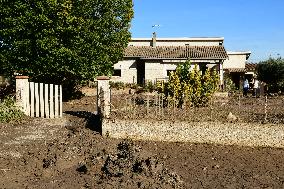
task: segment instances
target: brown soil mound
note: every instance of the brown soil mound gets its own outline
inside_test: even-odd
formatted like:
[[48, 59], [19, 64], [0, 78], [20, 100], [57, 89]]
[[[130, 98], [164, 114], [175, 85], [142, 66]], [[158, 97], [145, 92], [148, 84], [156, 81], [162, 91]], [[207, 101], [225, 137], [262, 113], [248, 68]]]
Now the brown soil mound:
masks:
[[[65, 132], [66, 136], [62, 136], [54, 140], [48, 142], [44, 141], [40, 143], [25, 143], [20, 146], [24, 148], [17, 158], [12, 158], [8, 156], [1, 159], [2, 178], [6, 178], [11, 180], [0, 180], [0, 187], [9, 188], [20, 188], [24, 187], [31, 188], [183, 188], [180, 176], [167, 169], [162, 160], [153, 154], [144, 151], [138, 145], [134, 145], [131, 140], [126, 140], [104, 139], [96, 132], [84, 127], [82, 123], [86, 124], [85, 119], [73, 117], [68, 123]], [[7, 171], [3, 171], [6, 167]]]

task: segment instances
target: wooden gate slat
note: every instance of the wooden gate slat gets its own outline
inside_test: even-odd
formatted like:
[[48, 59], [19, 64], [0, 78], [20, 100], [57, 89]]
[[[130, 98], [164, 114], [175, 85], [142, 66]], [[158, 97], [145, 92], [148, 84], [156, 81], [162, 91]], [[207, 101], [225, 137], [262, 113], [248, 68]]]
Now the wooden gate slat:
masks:
[[47, 89], [49, 89], [49, 85], [47, 84], [45, 84], [45, 91], [44, 89], [45, 94], [44, 98], [45, 102], [45, 109], [44, 107], [45, 111], [45, 117], [48, 118], [49, 118], [49, 101], [48, 94], [49, 90]]
[[35, 100], [34, 95], [34, 82], [30, 82], [29, 85], [30, 83], [30, 108], [31, 106], [30, 115], [32, 117], [34, 117], [34, 111], [35, 113], [34, 108], [34, 104]]
[[39, 86], [38, 83], [35, 83], [35, 103], [36, 117], [39, 117], [39, 106], [40, 108], [39, 104], [40, 106], [39, 101], [39, 94], [38, 90], [39, 92], [38, 87]]
[[62, 117], [63, 110], [62, 107], [63, 107], [62, 102], [63, 101], [62, 98], [62, 85], [60, 85], [60, 100], [59, 104], [60, 108], [60, 115], [58, 116]]
[[58, 118], [59, 116], [59, 111], [58, 110], [59, 106], [58, 101], [59, 101], [58, 90], [58, 85], [56, 85], [54, 86], [55, 90], [55, 96], [54, 94], [55, 98], [55, 113], [54, 111], [55, 115], [55, 118]]
[[40, 102], [40, 117], [42, 117], [43, 119], [44, 115], [44, 102], [43, 87], [43, 83], [38, 84], [40, 85], [40, 90], [39, 94]]
[[50, 118], [54, 118], [54, 100], [53, 102], [54, 98], [54, 97], [53, 93], [54, 95], [53, 91], [54, 93], [53, 88], [53, 84], [50, 84], [50, 99], [49, 97], [50, 101]]

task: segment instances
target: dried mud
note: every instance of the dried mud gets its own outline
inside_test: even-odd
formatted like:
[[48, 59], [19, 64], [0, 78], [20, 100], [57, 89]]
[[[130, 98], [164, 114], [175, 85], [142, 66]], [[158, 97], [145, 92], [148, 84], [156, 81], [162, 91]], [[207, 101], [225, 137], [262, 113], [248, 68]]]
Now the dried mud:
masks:
[[83, 97], [85, 98], [64, 105], [66, 114], [63, 119], [58, 119], [51, 121], [43, 119], [29, 119], [19, 124], [0, 124], [0, 188], [130, 188], [260, 188], [284, 188], [284, 150], [279, 148], [256, 148], [237, 146], [228, 146], [209, 144], [179, 143], [121, 140], [104, 138], [100, 135], [98, 126], [94, 115], [95, 110], [93, 97]]

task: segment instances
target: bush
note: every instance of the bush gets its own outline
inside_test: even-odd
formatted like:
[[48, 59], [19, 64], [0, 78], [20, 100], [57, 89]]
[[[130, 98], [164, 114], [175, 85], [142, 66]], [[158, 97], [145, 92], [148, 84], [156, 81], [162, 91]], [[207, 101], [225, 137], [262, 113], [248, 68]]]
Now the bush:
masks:
[[125, 85], [123, 82], [116, 82], [110, 81], [110, 88], [113, 89], [117, 89], [117, 90], [121, 89], [125, 89], [126, 86]]
[[11, 95], [14, 93], [15, 93], [15, 86], [13, 85], [9, 85], [5, 86], [0, 86], [0, 99], [4, 99], [6, 96]]
[[152, 83], [154, 82], [150, 81], [146, 83], [144, 87], [144, 91], [149, 92], [153, 92], [156, 88], [156, 86]]
[[178, 65], [176, 71], [171, 73], [170, 77], [168, 82], [158, 82], [157, 87], [158, 91], [165, 94], [168, 99], [172, 99], [176, 107], [182, 107], [185, 103], [189, 103], [194, 106], [205, 106], [210, 99], [213, 93], [217, 90], [218, 86], [219, 77], [215, 70], [211, 71], [207, 69], [205, 74], [201, 75], [196, 64], [192, 71], [190, 71], [191, 64], [190, 61], [186, 61], [185, 63]]
[[284, 91], [284, 59], [280, 58], [274, 59], [273, 58], [269, 58], [268, 60], [261, 62], [257, 65], [257, 71], [258, 79], [266, 83], [268, 87], [268, 91], [271, 92], [277, 92]]
[[8, 96], [9, 97], [6, 97], [2, 100], [0, 102], [0, 122], [5, 123], [12, 121], [17, 121], [21, 119], [24, 115], [24, 113], [16, 106], [15, 101], [12, 97]]
[[127, 88], [129, 88], [137, 90], [139, 87], [140, 86], [136, 83], [126, 83], [125, 86]]
[[236, 87], [232, 80], [230, 76], [226, 74], [224, 78], [224, 91], [232, 93], [235, 91], [236, 91]]

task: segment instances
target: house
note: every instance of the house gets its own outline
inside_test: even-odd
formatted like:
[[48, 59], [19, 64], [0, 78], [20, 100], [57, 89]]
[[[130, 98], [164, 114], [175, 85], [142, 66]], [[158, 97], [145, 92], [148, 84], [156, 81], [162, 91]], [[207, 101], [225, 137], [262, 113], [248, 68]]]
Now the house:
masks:
[[[113, 81], [119, 81], [127, 83], [137, 83], [141, 84], [150, 81], [155, 82], [158, 80], [167, 80], [170, 72], [176, 69], [177, 65], [190, 59], [193, 67], [196, 63], [203, 74], [207, 68], [213, 68], [217, 70], [220, 76], [220, 85], [223, 85], [224, 81], [224, 66], [230, 69], [230, 59], [233, 63], [231, 64], [238, 64], [234, 62], [235, 58], [233, 54], [228, 54], [224, 47], [224, 37], [213, 37], [191, 38], [157, 38], [154, 32], [152, 38], [132, 38], [124, 53], [124, 59], [114, 65], [114, 75], [112, 78]], [[241, 62], [240, 68], [245, 67], [245, 62]], [[243, 56], [238, 58], [242, 60]]]
[[247, 79], [252, 80], [253, 78], [254, 77], [255, 77], [257, 73], [256, 74], [257, 70], [257, 64], [255, 63], [246, 63], [245, 67], [246, 71], [245, 76]]
[[240, 89], [242, 85], [242, 83], [246, 77], [246, 63], [249, 58], [251, 54], [251, 52], [249, 51], [241, 51], [237, 52], [227, 51], [228, 57], [229, 58], [225, 60], [223, 64], [223, 68], [225, 73], [225, 76], [227, 76], [232, 80], [235, 85], [236, 89]]

